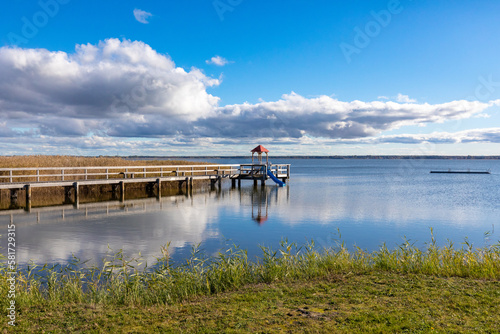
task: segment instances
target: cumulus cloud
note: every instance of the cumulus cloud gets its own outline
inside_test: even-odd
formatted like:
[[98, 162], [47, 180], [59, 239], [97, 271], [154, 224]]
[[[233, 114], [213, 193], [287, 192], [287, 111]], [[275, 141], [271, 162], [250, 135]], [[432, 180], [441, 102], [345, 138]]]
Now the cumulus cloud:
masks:
[[228, 60], [220, 56], [215, 56], [210, 59], [211, 60], [206, 60], [206, 63], [218, 66], [224, 66], [231, 62], [228, 61]]
[[396, 101], [341, 101], [329, 95], [307, 98], [293, 92], [284, 95], [276, 101], [219, 106], [219, 98], [208, 93], [209, 88], [220, 84], [219, 80], [206, 76], [201, 70], [194, 68], [187, 70], [177, 66], [168, 55], [160, 54], [142, 42], [113, 39], [109, 39], [96, 44], [78, 45], [73, 53], [57, 52], [41, 49], [0, 47], [0, 141], [15, 148], [20, 137], [34, 137], [43, 149], [67, 149], [68, 145], [90, 150], [121, 148], [139, 151], [156, 150], [160, 147], [178, 147], [251, 143], [260, 138], [284, 145], [313, 145], [318, 142], [335, 143], [417, 143], [425, 141], [446, 142], [499, 142], [499, 135], [496, 129], [478, 130], [454, 134], [384, 136], [384, 132], [408, 126], [417, 126], [488, 115], [484, 111], [493, 106], [500, 106], [500, 100], [485, 102], [460, 100], [437, 104], [419, 103], [400, 93]]
[[381, 136], [380, 138], [376, 138], [371, 142], [380, 143], [408, 143], [417, 144], [429, 142], [429, 143], [442, 144], [475, 143], [500, 143], [500, 128], [488, 128], [484, 129], [478, 129], [466, 130], [453, 133], [447, 132], [436, 132], [428, 134], [405, 134], [401, 135]]
[[207, 93], [206, 87], [219, 85], [219, 80], [207, 77], [199, 70], [194, 68], [188, 71], [176, 66], [169, 56], [160, 54], [142, 42], [122, 41], [115, 39], [108, 39], [96, 45], [77, 45], [75, 53], [53, 52], [42, 49], [25, 49], [4, 47], [0, 48], [0, 115], [4, 121], [8, 121], [10, 125], [17, 126], [18, 120], [26, 126], [31, 120], [33, 124], [40, 125], [43, 131], [53, 134], [64, 127], [72, 127], [77, 135], [87, 131], [107, 131], [103, 127], [114, 120], [128, 120], [136, 122], [162, 117], [172, 122], [193, 120], [213, 114], [220, 99]]
[[305, 136], [348, 139], [375, 136], [384, 131], [391, 130], [407, 126], [431, 123], [441, 123], [448, 120], [469, 118], [482, 112], [493, 104], [474, 101], [456, 101], [440, 104], [403, 104], [390, 101], [384, 102], [379, 101], [367, 102], [359, 101], [345, 102], [326, 96], [309, 99], [292, 92], [284, 95], [281, 100], [272, 102], [263, 102], [255, 104], [246, 104], [229, 105], [218, 109], [215, 115], [195, 122], [199, 133], [211, 137], [244, 137], [299, 138]]
[[133, 13], [136, 20], [141, 23], [146, 24], [148, 24], [148, 18], [152, 16], [152, 14], [148, 12], [138, 9], [134, 9]]

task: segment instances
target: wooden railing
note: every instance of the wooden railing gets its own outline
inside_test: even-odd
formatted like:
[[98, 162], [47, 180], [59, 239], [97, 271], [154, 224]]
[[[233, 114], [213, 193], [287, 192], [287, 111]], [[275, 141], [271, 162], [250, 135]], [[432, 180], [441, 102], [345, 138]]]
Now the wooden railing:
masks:
[[193, 176], [226, 175], [239, 174], [240, 165], [234, 165], [227, 164], [223, 165], [190, 165], [168, 166], [104, 166], [82, 167], [45, 167], [23, 168], [0, 168], [0, 183], [50, 182], [51, 181], [67, 181], [90, 180], [108, 179], [129, 178], [146, 178], [176, 176]]
[[219, 165], [190, 165], [168, 166], [103, 166], [81, 167], [44, 167], [22, 168], [0, 168], [0, 184], [17, 183], [51, 182], [58, 181], [104, 180], [115, 179], [146, 178], [179, 177], [214, 176], [226, 176], [265, 177], [268, 169], [272, 171], [274, 175], [281, 178], [285, 177], [290, 178], [290, 164], [281, 164], [268, 166], [264, 164], [246, 164], [242, 165], [230, 164], [221, 164]]
[[244, 176], [250, 176], [257, 177], [266, 175], [268, 168], [276, 177], [283, 177], [290, 178], [290, 164], [276, 164], [268, 166], [264, 164], [247, 164], [245, 165], [240, 165], [240, 174]]
[[253, 177], [261, 177], [267, 174], [267, 166], [264, 164], [243, 164], [245, 165], [240, 165], [240, 175], [244, 176]]
[[270, 169], [273, 174], [278, 177], [287, 177], [289, 180], [290, 176], [290, 164], [276, 164], [270, 166]]

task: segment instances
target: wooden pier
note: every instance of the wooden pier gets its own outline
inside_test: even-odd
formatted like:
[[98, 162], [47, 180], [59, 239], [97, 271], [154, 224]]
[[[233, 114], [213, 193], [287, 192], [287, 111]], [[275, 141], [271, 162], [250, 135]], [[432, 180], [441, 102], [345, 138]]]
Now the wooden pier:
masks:
[[120, 201], [125, 201], [126, 184], [135, 183], [147, 183], [154, 189], [157, 197], [161, 197], [161, 182], [177, 182], [180, 189], [184, 189], [188, 192], [192, 189], [194, 180], [209, 180], [212, 187], [221, 187], [222, 179], [230, 179], [234, 188], [237, 181], [240, 188], [242, 180], [253, 180], [255, 187], [260, 179], [262, 187], [268, 179], [268, 169], [272, 172], [276, 178], [280, 179], [284, 182], [290, 178], [290, 164], [267, 165], [263, 164], [220, 164], [214, 165], [157, 166], [127, 166], [59, 167], [27, 168], [0, 168], [0, 189], [6, 189], [10, 190], [11, 203], [15, 203], [21, 190], [25, 190], [26, 202], [26, 210], [31, 210], [32, 196], [32, 189], [44, 187], [64, 187], [67, 200], [71, 199], [75, 205], [79, 204], [79, 194], [81, 186], [98, 185], [113, 185], [113, 192], [119, 193]]

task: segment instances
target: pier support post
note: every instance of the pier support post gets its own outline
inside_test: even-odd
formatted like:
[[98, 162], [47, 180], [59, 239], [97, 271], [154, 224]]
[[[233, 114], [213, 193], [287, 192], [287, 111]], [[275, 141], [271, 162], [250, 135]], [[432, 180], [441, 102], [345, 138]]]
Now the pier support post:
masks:
[[257, 179], [254, 179], [253, 182], [254, 187], [257, 187]]
[[25, 186], [26, 198], [26, 205], [25, 210], [29, 212], [30, 210], [31, 212], [31, 206], [32, 194], [31, 187], [29, 184]]
[[231, 181], [231, 183], [232, 189], [236, 188], [236, 179], [232, 178]]
[[73, 184], [74, 192], [74, 204], [77, 208], [79, 205], [79, 186], [78, 182], [74, 182]]
[[120, 201], [123, 202], [125, 201], [125, 184], [122, 180], [119, 184], [120, 184]]
[[238, 188], [241, 189], [241, 178], [238, 178]]
[[263, 178], [261, 181], [261, 186], [264, 187], [265, 187], [266, 183], [265, 179]]
[[222, 177], [220, 176], [218, 176], [217, 180], [219, 192], [221, 189], [221, 185]]
[[161, 196], [161, 180], [159, 177], [156, 181], [157, 195], [157, 199], [160, 200]]
[[185, 181], [186, 189], [186, 193], [189, 193], [189, 185], [190, 187], [189, 181], [189, 177], [186, 177]]

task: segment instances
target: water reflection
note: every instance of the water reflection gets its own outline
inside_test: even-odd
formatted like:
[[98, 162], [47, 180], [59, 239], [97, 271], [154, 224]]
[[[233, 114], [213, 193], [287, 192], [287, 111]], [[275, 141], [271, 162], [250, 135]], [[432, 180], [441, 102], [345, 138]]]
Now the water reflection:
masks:
[[264, 224], [268, 219], [268, 211], [269, 207], [268, 198], [268, 193], [265, 189], [261, 189], [261, 191], [257, 191], [257, 190], [253, 192], [251, 197], [252, 211], [252, 219], [260, 225]]
[[[250, 218], [261, 224], [270, 217], [273, 205], [277, 205], [280, 195], [276, 187], [221, 189], [200, 194], [130, 200], [123, 202], [113, 201], [97, 203], [80, 204], [78, 208], [68, 205], [33, 209], [30, 213], [21, 210], [0, 211], [0, 222], [5, 226], [9, 223], [15, 223], [18, 237], [18, 262], [25, 265], [30, 259], [37, 263], [67, 263], [73, 254], [83, 260], [92, 259], [91, 264], [98, 264], [103, 256], [108, 252], [122, 249], [127, 256], [141, 256], [151, 263], [155, 262], [155, 256], [160, 255], [160, 247], [170, 242], [170, 254], [179, 260], [188, 254], [192, 245], [211, 241], [208, 251], [215, 252], [214, 245], [220, 245], [223, 238], [220, 232], [219, 217], [220, 210], [229, 210], [250, 205], [252, 209]], [[5, 241], [2, 237], [1, 246], [5, 249]]]
[[288, 203], [290, 199], [290, 189], [291, 188], [287, 187], [281, 190], [277, 187], [255, 187], [250, 190], [240, 192], [242, 195], [250, 198], [251, 212], [251, 216], [253, 221], [254, 221], [259, 225], [261, 225], [268, 221], [270, 213], [270, 207], [274, 206], [276, 207], [280, 204], [280, 199], [284, 199], [283, 203], [284, 202]]

